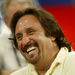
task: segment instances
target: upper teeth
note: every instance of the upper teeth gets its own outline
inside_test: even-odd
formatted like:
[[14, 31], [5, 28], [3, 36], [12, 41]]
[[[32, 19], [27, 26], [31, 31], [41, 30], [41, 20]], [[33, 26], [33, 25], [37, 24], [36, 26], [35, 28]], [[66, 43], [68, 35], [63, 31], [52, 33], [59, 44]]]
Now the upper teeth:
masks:
[[28, 52], [36, 48], [37, 47], [32, 47], [28, 49], [27, 52]]

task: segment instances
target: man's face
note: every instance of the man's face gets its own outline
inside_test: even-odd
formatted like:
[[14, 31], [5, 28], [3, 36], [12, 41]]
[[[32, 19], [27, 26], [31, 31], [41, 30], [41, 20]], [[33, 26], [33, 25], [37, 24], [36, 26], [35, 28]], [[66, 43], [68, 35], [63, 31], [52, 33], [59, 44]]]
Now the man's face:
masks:
[[21, 17], [17, 23], [16, 25], [15, 34], [18, 45], [18, 47], [23, 56], [30, 62], [33, 63], [41, 62], [45, 62], [50, 56], [51, 60], [54, 54], [54, 50], [55, 52], [54, 47], [54, 43], [56, 42], [53, 41], [54, 37], [47, 37], [45, 36], [45, 32], [43, 28], [38, 20], [35, 16], [31, 15], [26, 15], [22, 17]]
[[32, 7], [33, 6], [28, 3], [27, 3], [23, 2], [25, 3], [21, 2], [23, 3], [13, 0], [15, 1], [13, 1], [8, 5], [7, 12], [8, 20], [8, 24], [7, 24], [9, 28], [10, 26], [10, 22], [12, 18], [12, 17], [14, 14], [15, 13], [19, 10], [20, 10]]

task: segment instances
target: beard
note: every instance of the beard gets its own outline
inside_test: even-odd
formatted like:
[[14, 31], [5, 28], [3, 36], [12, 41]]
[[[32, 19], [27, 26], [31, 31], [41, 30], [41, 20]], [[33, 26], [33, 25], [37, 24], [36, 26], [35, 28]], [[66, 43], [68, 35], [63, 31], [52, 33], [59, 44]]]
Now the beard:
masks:
[[23, 47], [22, 48], [22, 52], [25, 53], [29, 54], [31, 51], [32, 51], [34, 50], [29, 51], [26, 50], [29, 49], [31, 47], [35, 47], [35, 48], [34, 52], [35, 50], [37, 54], [32, 56], [31, 58], [30, 56], [30, 58], [25, 55], [24, 56], [27, 61], [32, 64], [35, 64], [39, 61], [40, 57], [40, 49], [37, 43], [38, 42], [31, 41], [28, 43]]

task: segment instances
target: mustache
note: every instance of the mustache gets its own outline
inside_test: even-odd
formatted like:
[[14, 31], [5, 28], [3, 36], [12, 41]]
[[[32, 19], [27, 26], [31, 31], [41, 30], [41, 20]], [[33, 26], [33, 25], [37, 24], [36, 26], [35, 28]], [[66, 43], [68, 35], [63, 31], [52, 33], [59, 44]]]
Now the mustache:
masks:
[[27, 50], [30, 46], [34, 46], [38, 47], [38, 44], [35, 42], [33, 41], [31, 41], [28, 43], [23, 47], [22, 46], [22, 51], [25, 52], [29, 53], [27, 51]]

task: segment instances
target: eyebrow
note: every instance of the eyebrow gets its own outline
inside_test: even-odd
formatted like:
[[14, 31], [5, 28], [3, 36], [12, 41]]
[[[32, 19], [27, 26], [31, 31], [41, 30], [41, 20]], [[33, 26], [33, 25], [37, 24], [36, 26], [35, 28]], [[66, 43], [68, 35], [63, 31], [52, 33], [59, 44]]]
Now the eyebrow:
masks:
[[[26, 28], [25, 32], [27, 32], [31, 30], [36, 31], [33, 27], [32, 25], [32, 27]], [[15, 36], [21, 35], [21, 33], [16, 33]]]
[[29, 28], [27, 28], [26, 31], [28, 31], [34, 28], [31, 27]]
[[33, 27], [29, 27], [31, 28], [27, 28], [26, 31], [27, 32], [31, 30], [36, 31]]

